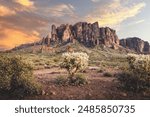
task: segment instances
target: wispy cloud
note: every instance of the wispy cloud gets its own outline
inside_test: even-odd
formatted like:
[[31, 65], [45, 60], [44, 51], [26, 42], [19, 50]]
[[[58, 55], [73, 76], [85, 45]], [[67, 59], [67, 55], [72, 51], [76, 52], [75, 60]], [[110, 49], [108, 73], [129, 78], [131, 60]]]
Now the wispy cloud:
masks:
[[49, 12], [52, 16], [59, 17], [66, 16], [64, 15], [73, 16], [75, 14], [74, 11], [75, 9], [73, 5], [69, 4], [58, 4], [60, 5], [56, 5], [52, 7], [47, 9], [46, 12], [47, 10], [47, 14]]
[[139, 24], [145, 22], [145, 20], [143, 18], [142, 20], [136, 21], [135, 24]]
[[90, 0], [93, 2], [99, 2], [101, 0]]
[[[45, 29], [49, 22], [47, 18], [44, 17], [44, 18], [37, 14], [31, 11], [27, 10], [25, 9], [30, 9], [29, 7], [31, 7], [32, 9], [33, 4], [29, 4], [31, 2], [29, 1], [24, 1], [20, 1], [20, 5], [19, 3], [14, 3], [14, 0], [11, 0], [11, 2], [9, 1], [1, 1], [2, 5], [0, 5], [0, 40], [1, 48], [3, 45], [3, 48], [13, 48], [13, 47], [23, 43], [27, 43], [39, 40], [40, 39], [40, 35], [44, 29], [45, 26]], [[28, 7], [27, 8], [24, 9], [24, 7]], [[29, 3], [25, 3], [28, 2], [30, 2]]]
[[101, 26], [115, 26], [121, 23], [125, 20], [132, 17], [136, 16], [137, 14], [141, 12], [142, 8], [144, 8], [146, 4], [143, 2], [136, 4], [132, 5], [129, 7], [122, 5], [120, 0], [113, 0], [113, 2], [111, 2], [111, 3], [99, 8], [97, 8], [97, 10], [92, 12], [86, 16], [87, 21], [92, 22], [98, 21]]
[[34, 34], [34, 32], [29, 35], [24, 32], [23, 32], [19, 30], [11, 29], [4, 29], [0, 31], [1, 34], [3, 34], [3, 36], [1, 36], [0, 43], [7, 48], [14, 48], [12, 47], [17, 46], [24, 43], [34, 42], [34, 41], [39, 39], [39, 38], [38, 36]]
[[33, 7], [34, 3], [33, 1], [27, 0], [15, 0], [13, 1], [23, 6], [28, 7]]
[[[62, 3], [62, 2], [54, 0], [0, 0], [0, 1], [0, 48], [11, 48], [20, 44], [25, 43], [32, 42], [38, 40], [48, 32], [49, 32], [50, 25], [48, 24], [54, 24], [58, 25], [64, 23], [75, 23], [79, 21], [84, 21], [93, 22], [98, 21], [101, 27], [102, 26], [107, 26], [120, 27], [119, 23], [120, 24], [127, 19], [135, 16], [140, 13], [143, 8], [147, 5], [143, 2], [130, 2], [134, 4], [128, 4], [130, 3], [128, 2], [132, 0], [126, 0], [124, 3], [124, 0], [88, 0], [90, 1], [85, 0], [81, 2], [81, 5], [77, 5], [75, 1], [76, 0], [63, 0], [66, 1]], [[133, 22], [134, 24], [138, 24], [144, 22], [144, 20], [145, 19]], [[83, 3], [85, 6], [82, 6]], [[82, 12], [82, 7], [83, 7], [83, 11]], [[86, 3], [83, 2], [85, 1]]]
[[140, 19], [142, 20], [137, 20], [127, 24], [122, 26], [122, 27], [126, 27], [135, 25], [140, 24], [146, 21], [144, 20], [146, 19]]
[[16, 14], [17, 13], [13, 10], [5, 6], [1, 5], [0, 6], [0, 16], [7, 16]]

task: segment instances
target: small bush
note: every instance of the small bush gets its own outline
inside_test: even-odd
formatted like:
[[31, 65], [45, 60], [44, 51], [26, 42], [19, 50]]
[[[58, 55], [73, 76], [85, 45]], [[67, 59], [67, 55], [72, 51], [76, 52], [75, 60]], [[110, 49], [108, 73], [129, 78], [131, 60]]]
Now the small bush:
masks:
[[101, 67], [97, 70], [98, 73], [102, 73], [106, 70], [102, 67]]
[[83, 85], [88, 83], [88, 82], [84, 75], [82, 74], [76, 74], [73, 79], [69, 82], [71, 85]]
[[75, 53], [74, 51], [73, 53], [67, 52], [69, 53], [64, 53], [62, 56], [62, 60], [63, 58], [61, 65], [60, 63], [60, 67], [66, 69], [68, 73], [68, 76], [69, 80], [73, 80], [74, 76], [76, 73], [77, 72], [80, 70], [84, 70], [88, 65], [88, 61], [89, 57], [86, 53], [79, 52], [81, 53], [77, 52]]
[[112, 77], [113, 75], [111, 73], [107, 72], [106, 71], [103, 75], [103, 76], [108, 77]]
[[75, 85], [75, 86], [87, 84], [88, 82], [86, 78], [85, 78], [83, 74], [76, 74], [72, 79], [71, 81], [69, 78], [65, 78], [64, 76], [58, 76], [55, 81], [56, 84], [64, 86], [69, 85]]
[[58, 62], [60, 60], [56, 58], [53, 59], [54, 62]]
[[61, 85], [67, 85], [68, 80], [63, 76], [58, 76], [55, 81], [56, 84]]
[[101, 69], [100, 68], [97, 72], [99, 73], [103, 73], [104, 71]]
[[136, 92], [142, 92], [150, 89], [150, 56], [148, 55], [128, 55], [128, 62], [129, 66], [127, 70], [122, 72], [123, 73], [119, 74], [118, 80], [120, 81], [120, 85], [126, 90]]
[[32, 69], [33, 69], [30, 64], [25, 61], [19, 56], [9, 57], [11, 56], [0, 56], [0, 90], [6, 91], [9, 94], [22, 97], [20, 96], [35, 94], [39, 94], [41, 90], [41, 88], [39, 84], [35, 82], [35, 78], [34, 80], [33, 75]]

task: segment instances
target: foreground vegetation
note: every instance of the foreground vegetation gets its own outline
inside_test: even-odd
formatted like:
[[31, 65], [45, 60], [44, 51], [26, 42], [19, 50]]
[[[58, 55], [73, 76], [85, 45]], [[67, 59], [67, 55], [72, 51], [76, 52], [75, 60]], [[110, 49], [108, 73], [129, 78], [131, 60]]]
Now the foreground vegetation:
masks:
[[40, 94], [41, 92], [41, 88], [40, 86], [36, 81], [33, 76], [33, 73], [31, 64], [24, 60], [23, 59], [21, 56], [13, 56], [13, 57], [5, 55], [1, 55], [0, 58], [0, 92], [3, 92], [8, 94], [9, 95], [19, 97], [24, 97], [22, 96], [27, 95]]
[[139, 55], [129, 54], [128, 57], [128, 63], [129, 65], [127, 69], [120, 74], [118, 79], [120, 82], [121, 86], [125, 89], [129, 91], [135, 92], [139, 93], [137, 92], [142, 92], [149, 91], [150, 89], [150, 56], [148, 55]]
[[[126, 52], [115, 50], [108, 48], [100, 47], [90, 48], [88, 49], [81, 45], [74, 44], [70, 46], [74, 49], [74, 52], [78, 52], [85, 53], [89, 56], [89, 61], [87, 55], [84, 60], [79, 54], [70, 58], [70, 54], [64, 54], [62, 58], [62, 53], [66, 52], [66, 47], [59, 47], [55, 53], [36, 53], [20, 52], [0, 53], [0, 94], [6, 93], [6, 92], [12, 96], [23, 97], [29, 95], [35, 95], [39, 94], [47, 96], [51, 95], [56, 98], [56, 90], [60, 94], [64, 92], [69, 93], [68, 91], [74, 92], [75, 91], [81, 90], [82, 95], [86, 95], [84, 99], [100, 99], [99, 95], [103, 95], [103, 90], [107, 90], [110, 94], [107, 98], [106, 94], [103, 96], [106, 96], [106, 99], [116, 99], [116, 97], [110, 97], [115, 93], [119, 92], [118, 96], [123, 95], [123, 100], [129, 92], [136, 94], [146, 92], [149, 90], [150, 84], [150, 59], [146, 57], [141, 57], [135, 56], [128, 56]], [[42, 71], [41, 74], [33, 75], [33, 71], [38, 71]], [[65, 69], [68, 71], [59, 71], [60, 67]], [[45, 70], [50, 71], [46, 74], [42, 73]], [[84, 98], [73, 98], [76, 99], [82, 99]], [[63, 98], [63, 94], [61, 98], [65, 99], [67, 98]], [[40, 82], [43, 87], [39, 84]], [[84, 94], [82, 91], [84, 89]], [[129, 99], [133, 97], [132, 95]]]

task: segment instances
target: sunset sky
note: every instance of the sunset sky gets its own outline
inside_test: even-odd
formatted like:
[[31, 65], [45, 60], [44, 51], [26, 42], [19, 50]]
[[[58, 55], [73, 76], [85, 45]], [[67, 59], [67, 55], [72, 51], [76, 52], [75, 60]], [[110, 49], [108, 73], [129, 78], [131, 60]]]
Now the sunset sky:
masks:
[[103, 27], [108, 26], [116, 30], [118, 35], [120, 39], [123, 38], [136, 36], [142, 38], [142, 39], [150, 42], [150, 0], [0, 0], [0, 50], [9, 49], [19, 45], [23, 43], [35, 42], [35, 41], [39, 40], [49, 32], [50, 32], [50, 26], [53, 24], [59, 25], [63, 23], [75, 24], [76, 22], [83, 21], [90, 22], [92, 23], [98, 21], [100, 26]]

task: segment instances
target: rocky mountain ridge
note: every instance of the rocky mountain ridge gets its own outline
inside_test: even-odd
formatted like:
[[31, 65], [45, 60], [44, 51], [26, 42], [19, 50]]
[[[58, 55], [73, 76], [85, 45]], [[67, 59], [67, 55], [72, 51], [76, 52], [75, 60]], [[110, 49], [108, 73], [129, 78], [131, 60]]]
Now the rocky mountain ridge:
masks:
[[138, 53], [146, 54], [150, 53], [150, 45], [147, 41], [143, 41], [143, 40], [137, 37], [130, 37], [132, 38], [121, 39], [120, 41], [120, 45], [124, 47], [125, 48], [133, 50], [137, 52]]
[[69, 43], [69, 42], [72, 43], [76, 40], [83, 44], [84, 45], [88, 47], [92, 47], [98, 45], [103, 44], [108, 47], [113, 47], [119, 45], [119, 40], [115, 30], [112, 29], [108, 27], [99, 27], [98, 22], [93, 23], [93, 24], [85, 22], [79, 22], [74, 25], [70, 25], [66, 24], [66, 25], [63, 24], [58, 27], [57, 27], [54, 25], [52, 25], [51, 30], [51, 36], [52, 37], [48, 36], [42, 39], [42, 44], [50, 46], [52, 46], [56, 44]]
[[129, 49], [133, 50], [139, 53], [150, 53], [150, 46], [148, 42], [146, 42], [139, 38], [133, 37], [135, 38], [131, 38], [123, 39], [119, 40], [118, 35], [117, 37], [116, 31], [108, 27], [99, 27], [99, 26], [98, 22], [92, 23], [83, 22], [79, 22], [73, 25], [65, 24], [63, 24], [57, 27], [54, 25], [51, 26], [51, 34], [49, 34], [41, 40], [39, 42], [27, 44], [24, 44], [13, 49], [14, 50], [16, 50], [33, 46], [38, 45], [40, 45], [50, 47], [55, 47], [58, 45], [64, 45], [68, 43], [73, 43], [76, 41], [77, 41], [87, 47], [92, 47], [96, 46], [101, 45], [114, 49], [122, 48]]

